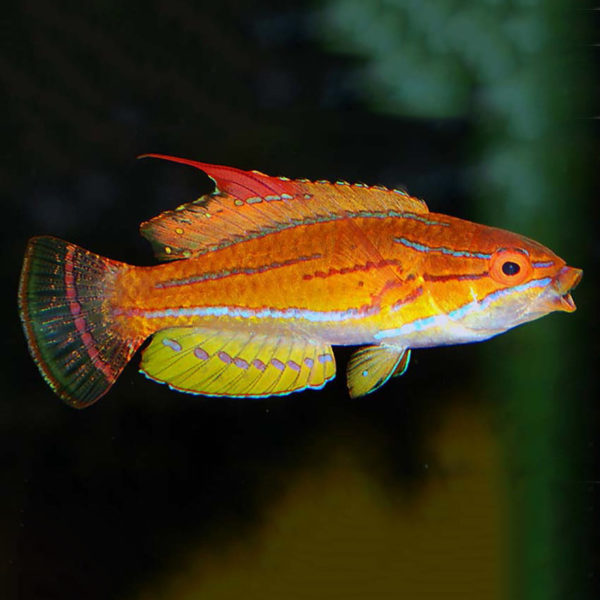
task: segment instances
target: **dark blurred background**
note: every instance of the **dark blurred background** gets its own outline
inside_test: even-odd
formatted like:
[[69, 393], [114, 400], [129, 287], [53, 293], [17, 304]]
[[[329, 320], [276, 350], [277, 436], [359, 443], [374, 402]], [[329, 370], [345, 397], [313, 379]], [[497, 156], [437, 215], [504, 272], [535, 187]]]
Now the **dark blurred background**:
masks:
[[[30, 0], [2, 6], [0, 72], [4, 101], [0, 179], [3, 216], [2, 306], [8, 337], [3, 349], [0, 413], [0, 598], [161, 600], [208, 598], [585, 598], [598, 588], [600, 573], [597, 526], [600, 491], [598, 388], [598, 257], [597, 209], [598, 12], [591, 3], [562, 0], [384, 0], [212, 2], [181, 0], [77, 2]], [[405, 187], [437, 211], [514, 230], [537, 239], [587, 273], [575, 296], [578, 312], [551, 316], [483, 344], [417, 351], [406, 375], [369, 397], [349, 400], [343, 377], [350, 350], [337, 348], [339, 378], [322, 390], [257, 401], [194, 397], [170, 391], [139, 376], [136, 357], [105, 399], [85, 411], [73, 411], [52, 395], [29, 357], [17, 314], [16, 291], [24, 247], [30, 235], [53, 234], [110, 257], [136, 264], [154, 264], [149, 246], [137, 233], [138, 223], [211, 189], [201, 171], [134, 157], [145, 152], [165, 153], [294, 177], [341, 179]]]

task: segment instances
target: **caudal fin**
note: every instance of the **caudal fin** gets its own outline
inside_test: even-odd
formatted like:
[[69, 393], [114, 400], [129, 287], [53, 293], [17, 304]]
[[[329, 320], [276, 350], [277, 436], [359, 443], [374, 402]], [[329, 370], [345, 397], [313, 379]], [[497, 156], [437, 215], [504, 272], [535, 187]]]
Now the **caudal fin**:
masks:
[[54, 391], [68, 404], [77, 408], [83, 408], [95, 402], [108, 391], [143, 340], [125, 338], [115, 326], [107, 303], [117, 272], [124, 267], [123, 263], [107, 259], [57, 238], [44, 236], [33, 238], [28, 243], [21, 275], [19, 291], [20, 314], [30, 351], [43, 377]]

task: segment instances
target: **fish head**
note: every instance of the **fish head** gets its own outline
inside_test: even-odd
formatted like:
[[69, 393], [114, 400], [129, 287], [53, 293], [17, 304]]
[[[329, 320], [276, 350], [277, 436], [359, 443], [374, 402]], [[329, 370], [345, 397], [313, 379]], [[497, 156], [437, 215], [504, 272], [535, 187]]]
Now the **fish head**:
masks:
[[572, 312], [576, 309], [571, 293], [581, 280], [584, 271], [567, 265], [565, 261], [539, 243], [519, 235], [484, 227], [491, 232], [486, 243], [487, 247], [480, 252], [480, 256], [487, 256], [485, 268], [480, 277], [468, 284], [471, 301], [454, 310], [450, 316], [454, 319], [461, 321], [461, 325], [475, 332], [481, 337], [490, 337], [524, 323], [537, 319], [555, 311]]

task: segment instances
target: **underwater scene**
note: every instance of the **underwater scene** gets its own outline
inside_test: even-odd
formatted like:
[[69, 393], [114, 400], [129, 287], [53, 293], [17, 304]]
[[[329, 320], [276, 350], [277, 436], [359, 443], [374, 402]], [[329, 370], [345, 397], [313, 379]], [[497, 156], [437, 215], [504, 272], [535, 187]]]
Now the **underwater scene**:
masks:
[[6, 99], [1, 187], [5, 217], [2, 308], [8, 337], [2, 359], [0, 596], [9, 600], [151, 600], [456, 598], [536, 600], [596, 597], [600, 579], [600, 487], [598, 383], [598, 152], [598, 10], [561, 0], [442, 0], [197, 2], [189, 0], [72, 3], [29, 0], [5, 8], [0, 74]]

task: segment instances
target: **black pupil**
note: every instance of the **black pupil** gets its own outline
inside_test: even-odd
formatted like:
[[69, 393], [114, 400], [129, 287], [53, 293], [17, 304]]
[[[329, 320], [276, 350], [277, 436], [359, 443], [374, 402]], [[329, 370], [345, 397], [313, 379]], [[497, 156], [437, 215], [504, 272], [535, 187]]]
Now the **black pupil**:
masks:
[[508, 276], [513, 276], [519, 273], [520, 269], [520, 267], [517, 263], [509, 261], [508, 261], [504, 263], [503, 262], [502, 269], [503, 273]]

